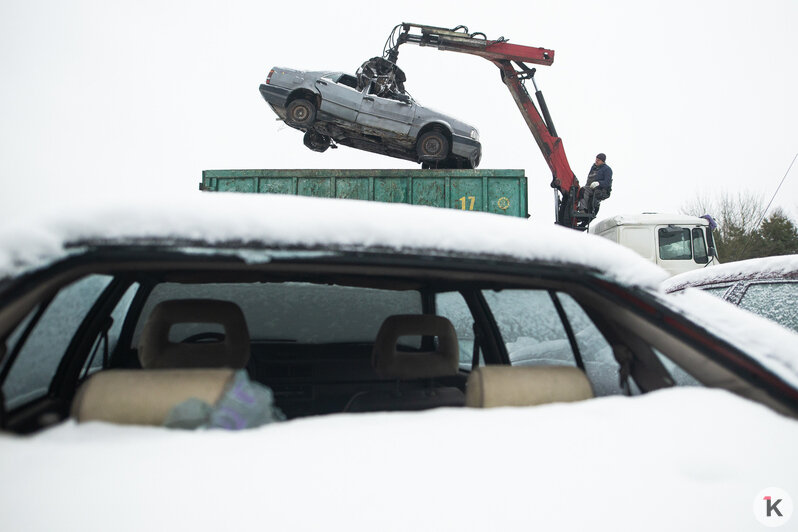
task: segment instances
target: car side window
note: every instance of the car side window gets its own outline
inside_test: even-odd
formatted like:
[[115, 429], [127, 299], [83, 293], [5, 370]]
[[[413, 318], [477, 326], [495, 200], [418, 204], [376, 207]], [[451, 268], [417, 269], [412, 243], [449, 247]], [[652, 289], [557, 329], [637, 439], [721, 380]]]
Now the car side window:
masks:
[[798, 282], [784, 282], [782, 283], [756, 283], [749, 286], [740, 302], [740, 307], [760, 315], [798, 332], [798, 308], [794, 303], [798, 298]]
[[[125, 317], [136, 293], [139, 287], [139, 283], [133, 283], [122, 296], [111, 314], [110, 326], [107, 332], [107, 338], [102, 333], [98, 336], [93, 345], [90, 357], [86, 360], [86, 364], [83, 369], [82, 375], [87, 376], [103, 368], [104, 366], [104, 360], [102, 351], [106, 349], [109, 354], [113, 352], [118, 343]], [[107, 340], [107, 346], [104, 344]]]
[[[30, 334], [21, 346], [9, 345], [10, 353], [18, 352], [2, 385], [2, 390], [6, 400], [6, 409], [12, 409], [29, 401], [46, 395], [51, 381], [70, 342], [88, 312], [99, 296], [113, 278], [107, 275], [90, 275], [71, 284], [59, 291], [35, 324]], [[20, 327], [28, 326], [23, 322]]]
[[725, 285], [723, 286], [717, 286], [705, 288], [700, 289], [704, 291], [715, 296], [723, 298], [728, 290], [730, 285]]
[[702, 384], [673, 361], [655, 348], [651, 348], [665, 368], [669, 373], [677, 386], [702, 386]]
[[490, 290], [483, 291], [483, 295], [493, 315], [505, 344], [512, 365], [576, 365], [576, 360], [563, 324], [548, 291], [531, 289], [507, 289], [498, 291]]
[[[473, 317], [468, 306], [462, 295], [458, 292], [436, 293], [436, 314], [450, 320], [454, 327], [457, 335], [459, 347], [459, 364], [461, 369], [467, 370], [471, 370], [474, 348], [474, 344]], [[484, 366], [484, 359], [480, 357], [479, 364]]]
[[336, 81], [339, 84], [355, 89], [357, 89], [357, 81], [355, 77], [347, 74], [341, 74]]
[[592, 385], [595, 396], [617, 395], [625, 393], [620, 383], [619, 374], [619, 365], [616, 360], [611, 346], [578, 302], [567, 293], [557, 292], [556, 295], [560, 302], [571, 326], [585, 367], [585, 372]]

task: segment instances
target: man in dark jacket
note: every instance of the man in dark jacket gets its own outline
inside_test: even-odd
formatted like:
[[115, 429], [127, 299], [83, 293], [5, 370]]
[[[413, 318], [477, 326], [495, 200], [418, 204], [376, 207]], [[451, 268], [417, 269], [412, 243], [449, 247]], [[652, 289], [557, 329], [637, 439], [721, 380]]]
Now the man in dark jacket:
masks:
[[611, 193], [612, 181], [612, 170], [606, 163], [606, 155], [600, 152], [596, 157], [595, 164], [591, 167], [586, 185], [582, 190], [582, 196], [578, 205], [579, 212], [587, 213], [592, 197], [595, 196], [595, 206], [594, 211], [598, 212], [598, 205], [600, 201], [609, 197]]

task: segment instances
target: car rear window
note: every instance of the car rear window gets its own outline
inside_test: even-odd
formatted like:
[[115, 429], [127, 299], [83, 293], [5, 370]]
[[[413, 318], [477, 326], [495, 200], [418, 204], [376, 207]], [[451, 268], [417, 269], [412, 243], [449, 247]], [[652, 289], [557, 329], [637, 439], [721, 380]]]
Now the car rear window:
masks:
[[[413, 290], [388, 290], [307, 283], [287, 282], [286, 283], [204, 284], [162, 283], [153, 289], [146, 302], [134, 333], [132, 346], [136, 346], [144, 323], [156, 304], [166, 300], [192, 298], [225, 300], [236, 303], [244, 314], [252, 341], [281, 341], [313, 344], [355, 342], [373, 342], [382, 323], [388, 316], [396, 314], [422, 314], [422, 300], [420, 292]], [[177, 342], [196, 334], [220, 331], [207, 324], [186, 323], [173, 326], [169, 338]]]

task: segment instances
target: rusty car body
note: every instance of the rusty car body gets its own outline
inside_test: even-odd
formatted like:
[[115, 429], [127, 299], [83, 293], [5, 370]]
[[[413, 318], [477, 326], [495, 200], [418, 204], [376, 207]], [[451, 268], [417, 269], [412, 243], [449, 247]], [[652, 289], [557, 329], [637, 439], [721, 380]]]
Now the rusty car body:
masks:
[[481, 157], [481, 147], [478, 130], [469, 124], [419, 105], [412, 97], [401, 91], [387, 91], [377, 76], [366, 83], [358, 77], [340, 72], [306, 71], [275, 67], [269, 73], [264, 83], [260, 85], [260, 93], [281, 120], [290, 126], [304, 132], [304, 144], [313, 151], [322, 152], [339, 144], [371, 152], [420, 163], [427, 168], [477, 168]]

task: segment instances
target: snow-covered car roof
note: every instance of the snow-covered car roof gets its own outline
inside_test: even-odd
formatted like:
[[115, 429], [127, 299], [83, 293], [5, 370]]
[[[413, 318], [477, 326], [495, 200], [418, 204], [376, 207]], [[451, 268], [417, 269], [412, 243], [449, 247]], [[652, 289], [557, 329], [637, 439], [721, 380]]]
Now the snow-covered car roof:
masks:
[[148, 202], [132, 203], [68, 205], [64, 211], [33, 219], [17, 220], [0, 231], [0, 279], [34, 269], [64, 257], [83, 246], [147, 243], [171, 245], [178, 243], [200, 247], [222, 247], [244, 249], [288, 248], [353, 251], [383, 251], [485, 258], [498, 257], [511, 260], [588, 268], [622, 284], [654, 288], [668, 276], [665, 271], [634, 253], [607, 240], [564, 228], [517, 218], [439, 208], [349, 200], [230, 193], [209, 195], [197, 192], [193, 195], [155, 198]]
[[798, 255], [786, 255], [780, 256], [766, 257], [726, 263], [711, 267], [693, 270], [679, 274], [663, 281], [661, 286], [664, 291], [669, 292], [681, 290], [689, 286], [701, 286], [726, 282], [731, 282], [743, 280], [759, 280], [788, 278], [798, 280]]

